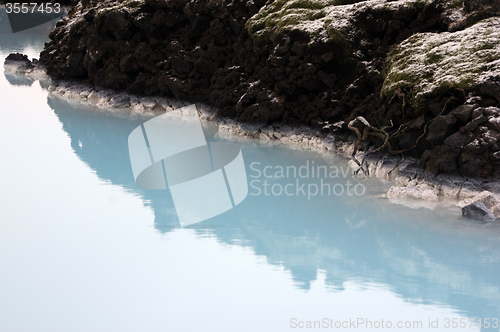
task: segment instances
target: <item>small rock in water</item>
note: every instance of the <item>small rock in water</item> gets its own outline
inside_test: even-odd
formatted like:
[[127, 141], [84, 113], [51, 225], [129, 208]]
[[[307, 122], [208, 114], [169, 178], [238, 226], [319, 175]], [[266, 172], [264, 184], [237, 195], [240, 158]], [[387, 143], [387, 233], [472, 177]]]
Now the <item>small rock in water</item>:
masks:
[[496, 219], [495, 218], [495, 217], [491, 211], [481, 202], [477, 202], [466, 206], [462, 208], [462, 216], [467, 217], [465, 218], [472, 219], [486, 222], [490, 222]]
[[28, 58], [28, 56], [20, 53], [12, 53], [7, 56], [4, 63], [4, 66], [10, 67], [9, 71], [20, 73], [25, 73], [33, 71], [35, 67], [35, 66]]
[[27, 55], [25, 55], [21, 53], [12, 53], [7, 56], [6, 61], [19, 61], [30, 62]]

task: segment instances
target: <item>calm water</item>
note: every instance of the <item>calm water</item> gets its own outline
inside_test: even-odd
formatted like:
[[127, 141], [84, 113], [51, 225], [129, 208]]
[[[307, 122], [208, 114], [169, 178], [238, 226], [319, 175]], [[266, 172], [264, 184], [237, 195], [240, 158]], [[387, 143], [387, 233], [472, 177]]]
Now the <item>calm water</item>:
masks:
[[[189, 227], [180, 227], [169, 191], [144, 190], [135, 185], [130, 165], [127, 144], [128, 133], [145, 121], [124, 112], [116, 114], [68, 103], [49, 94], [38, 82], [2, 73], [0, 77], [1, 110], [0, 133], [0, 208], [0, 332], [83, 331], [252, 331], [275, 332], [307, 329], [307, 321], [317, 321], [316, 330], [350, 330], [386, 330], [389, 321], [393, 330], [422, 331], [500, 331], [494, 324], [500, 315], [500, 227], [498, 223], [483, 225], [462, 220], [457, 209], [412, 209], [370, 197], [382, 184], [353, 178], [327, 179], [331, 184], [362, 183], [366, 189], [365, 195], [318, 196], [255, 195], [257, 190], [251, 188], [248, 198], [233, 210]], [[242, 149], [249, 177], [266, 166], [303, 166], [307, 164], [347, 167], [345, 161], [281, 147], [262, 146], [254, 142], [238, 142]], [[5, 17], [0, 17], [0, 56], [2, 61], [9, 52], [20, 51], [36, 58], [50, 30], [51, 24], [15, 34], [11, 33]], [[466, 318], [486, 319], [491, 328], [471, 326]], [[284, 186], [297, 180], [270, 178], [269, 183]], [[206, 133], [209, 140], [221, 140], [207, 124]], [[318, 183], [318, 179], [299, 179], [305, 183]], [[453, 329], [454, 322], [467, 327]], [[356, 329], [349, 320], [360, 322]]]

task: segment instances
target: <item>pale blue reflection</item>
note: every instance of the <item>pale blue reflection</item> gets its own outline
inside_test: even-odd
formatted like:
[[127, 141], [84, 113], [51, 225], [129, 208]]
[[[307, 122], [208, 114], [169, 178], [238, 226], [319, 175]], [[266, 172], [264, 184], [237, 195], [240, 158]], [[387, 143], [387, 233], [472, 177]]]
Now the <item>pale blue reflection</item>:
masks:
[[[345, 283], [354, 280], [365, 283], [384, 284], [407, 301], [418, 304], [445, 304], [458, 309], [468, 317], [494, 317], [500, 310], [500, 279], [500, 229], [498, 223], [483, 227], [452, 216], [449, 211], [419, 209], [415, 210], [391, 204], [385, 200], [343, 195], [339, 197], [332, 196], [316, 197], [310, 200], [303, 196], [253, 196], [250, 188], [250, 195], [236, 208], [222, 215], [193, 226], [201, 236], [212, 234], [222, 243], [251, 247], [255, 254], [265, 256], [268, 263], [282, 266], [291, 271], [297, 287], [307, 290], [318, 275], [318, 271], [324, 271], [326, 284], [333, 291], [342, 291]], [[167, 233], [180, 226], [176, 216], [168, 209], [174, 205], [168, 192], [141, 189], [134, 184], [132, 171], [127, 160], [127, 135], [139, 122], [89, 111], [82, 111], [59, 99], [49, 98], [49, 104], [59, 118], [70, 137], [76, 154], [102, 178], [129, 189], [142, 197], [155, 213], [155, 228], [162, 233]], [[313, 161], [318, 165], [327, 165], [321, 156], [311, 152], [299, 152], [283, 147], [269, 147], [237, 142], [242, 145], [249, 181], [257, 173], [248, 166], [256, 161], [263, 165], [295, 165], [299, 167]], [[286, 184], [288, 179], [267, 179]], [[337, 160], [337, 165], [345, 167], [345, 161]]]

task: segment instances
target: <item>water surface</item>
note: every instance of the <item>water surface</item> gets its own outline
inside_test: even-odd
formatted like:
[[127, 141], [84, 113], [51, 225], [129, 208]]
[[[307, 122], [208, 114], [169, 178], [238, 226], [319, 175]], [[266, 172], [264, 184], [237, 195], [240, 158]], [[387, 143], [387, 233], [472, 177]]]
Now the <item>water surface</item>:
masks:
[[[466, 328], [446, 328], [447, 321], [486, 318], [500, 318], [500, 227], [497, 223], [486, 225], [469, 222], [459, 217], [459, 211], [444, 208], [414, 209], [369, 197], [381, 184], [351, 177], [328, 180], [331, 184], [361, 181], [367, 188], [365, 195], [318, 196], [251, 195], [257, 191], [251, 188], [248, 198], [234, 210], [189, 227], [180, 227], [169, 191], [144, 190], [135, 185], [130, 165], [127, 144], [128, 133], [146, 120], [123, 112], [118, 114], [64, 101], [49, 94], [39, 82], [5, 73], [0, 76], [1, 105], [0, 138], [0, 203], [0, 331], [229, 331], [287, 331], [300, 329], [298, 322], [319, 321], [325, 330], [325, 318], [331, 323], [360, 319], [393, 324], [394, 330], [425, 331], [480, 331], [479, 327], [466, 324]], [[242, 148], [249, 178], [265, 166], [303, 166], [307, 164], [347, 167], [345, 160], [290, 148], [237, 141]], [[3, 11], [0, 23], [0, 59], [12, 52], [24, 52], [35, 58], [42, 48], [53, 23], [12, 35]], [[397, 323], [422, 322], [422, 327], [394, 328]], [[208, 140], [223, 140], [205, 123]], [[296, 180], [270, 178], [268, 183], [285, 185]], [[359, 325], [356, 330], [385, 330], [380, 328]], [[498, 327], [482, 327], [481, 331], [499, 331]], [[304, 179], [305, 183], [313, 183], [319, 179]], [[438, 328], [428, 327], [437, 320]]]

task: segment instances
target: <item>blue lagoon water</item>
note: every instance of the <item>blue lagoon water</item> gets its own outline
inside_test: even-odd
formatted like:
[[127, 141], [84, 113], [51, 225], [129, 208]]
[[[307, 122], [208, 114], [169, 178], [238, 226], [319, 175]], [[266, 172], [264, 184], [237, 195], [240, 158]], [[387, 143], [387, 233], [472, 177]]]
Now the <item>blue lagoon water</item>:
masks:
[[[391, 204], [388, 200], [374, 197], [386, 184], [371, 180], [352, 178], [327, 179], [332, 184], [363, 183], [367, 189], [364, 195], [317, 195], [309, 198], [303, 195], [256, 195], [257, 189], [251, 187], [249, 196], [237, 207], [221, 215], [188, 227], [180, 227], [169, 191], [144, 190], [135, 184], [129, 160], [127, 140], [131, 131], [145, 121], [126, 112], [112, 112], [62, 100], [51, 95], [39, 81], [4, 73], [0, 77], [1, 111], [0, 132], [0, 332], [87, 331], [237, 331], [352, 330], [369, 331], [392, 330], [423, 331], [500, 331], [500, 226], [497, 222], [485, 225], [463, 220], [459, 210], [437, 206], [434, 210]], [[242, 149], [250, 181], [266, 166], [303, 166], [308, 164], [347, 167], [345, 160], [312, 152], [237, 140]], [[2, 12], [0, 24], [0, 59], [12, 52], [22, 52], [37, 57], [54, 22], [13, 35]], [[208, 140], [229, 140], [214, 134], [213, 127], [204, 123]], [[257, 178], [283, 186], [297, 179]], [[490, 327], [471, 325], [467, 318], [488, 322]], [[300, 179], [308, 183], [320, 180]]]

